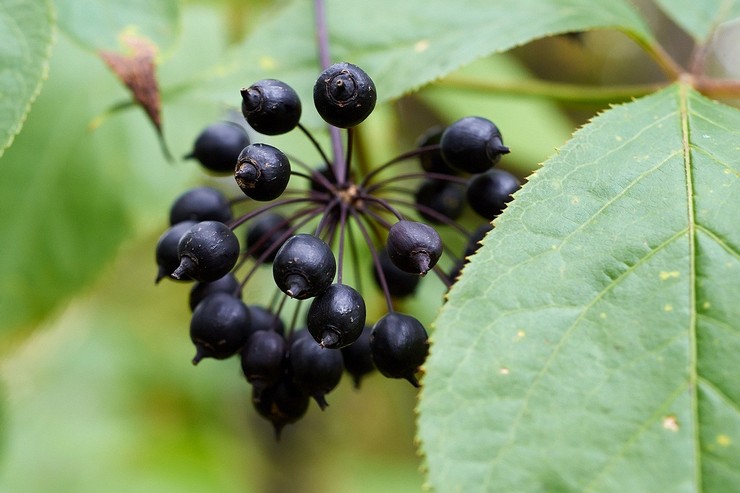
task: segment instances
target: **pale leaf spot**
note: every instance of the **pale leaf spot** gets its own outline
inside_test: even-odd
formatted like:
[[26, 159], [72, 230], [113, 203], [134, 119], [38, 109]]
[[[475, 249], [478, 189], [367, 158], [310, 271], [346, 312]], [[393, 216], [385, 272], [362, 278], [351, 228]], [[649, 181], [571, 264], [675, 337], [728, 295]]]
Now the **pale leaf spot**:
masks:
[[676, 416], [671, 415], [669, 416], [664, 417], [662, 424], [663, 428], [664, 428], [670, 431], [674, 431], [675, 432], [679, 430], [679, 425]]
[[660, 279], [664, 281], [673, 278], [678, 278], [681, 274], [677, 271], [661, 271], [659, 274]]
[[421, 53], [425, 51], [429, 48], [430, 44], [429, 40], [425, 39], [423, 39], [419, 41], [414, 45], [414, 49], [417, 53]]

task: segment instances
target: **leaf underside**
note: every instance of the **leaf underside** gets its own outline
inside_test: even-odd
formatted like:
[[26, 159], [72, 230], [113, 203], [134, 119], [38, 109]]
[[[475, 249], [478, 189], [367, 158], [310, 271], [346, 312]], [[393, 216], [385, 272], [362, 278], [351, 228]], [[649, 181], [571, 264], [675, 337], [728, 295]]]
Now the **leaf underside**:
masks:
[[697, 42], [702, 43], [707, 42], [721, 23], [740, 17], [740, 0], [703, 0], [699, 2], [692, 0], [656, 0], [656, 2], [665, 13], [692, 36]]
[[740, 388], [736, 367], [740, 354], [740, 238], [737, 220], [740, 215], [740, 111], [707, 100], [685, 86], [675, 85], [656, 94], [613, 109], [595, 118], [537, 172], [517, 195], [454, 286], [436, 324], [419, 410], [419, 435], [431, 486], [438, 492], [470, 491], [595, 491], [728, 492], [740, 485]]
[[[372, 2], [349, 2], [337, 0], [327, 0], [326, 7], [332, 62], [349, 61], [362, 67], [375, 81], [380, 102], [394, 99], [482, 57], [552, 34], [598, 28], [615, 28], [646, 41], [652, 39], [649, 31], [635, 10], [625, 1], [561, 0], [524, 0], [514, 3], [501, 0], [463, 0], [452, 5], [446, 0], [428, 0], [421, 9], [416, 3], [391, 0], [379, 0]], [[233, 101], [234, 88], [267, 77], [280, 79], [292, 84], [304, 101], [310, 101], [313, 82], [320, 71], [315, 43], [314, 13], [311, 2], [298, 1], [266, 18], [252, 36], [236, 49], [231, 60], [211, 69], [205, 76], [210, 83], [199, 82], [200, 90], [207, 95]]]
[[46, 0], [4, 0], [0, 5], [0, 59], [0, 158], [21, 129], [33, 101], [36, 97], [48, 72], [48, 63], [51, 53], [54, 27], [51, 2]]

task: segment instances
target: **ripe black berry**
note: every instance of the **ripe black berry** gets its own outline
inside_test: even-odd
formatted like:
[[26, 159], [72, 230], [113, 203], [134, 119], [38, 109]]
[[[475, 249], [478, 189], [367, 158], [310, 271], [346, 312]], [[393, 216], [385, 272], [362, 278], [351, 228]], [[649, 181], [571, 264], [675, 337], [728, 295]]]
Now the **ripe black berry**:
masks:
[[[426, 172], [453, 175], [459, 174], [457, 170], [451, 167], [445, 162], [440, 149], [426, 152], [419, 155], [419, 161], [421, 166]], [[442, 134], [445, 128], [441, 126], [436, 126], [429, 129], [423, 134], [419, 138], [415, 147], [420, 148], [430, 146], [439, 145]]]
[[376, 103], [377, 95], [374, 83], [370, 77], [360, 68], [350, 63], [342, 62], [333, 65], [324, 70], [318, 78], [314, 86], [313, 96], [316, 109], [324, 120], [331, 125], [342, 128], [354, 127], [366, 119], [374, 109]]
[[285, 331], [285, 327], [283, 321], [278, 315], [264, 307], [257, 305], [248, 305], [250, 312], [251, 326], [253, 331], [265, 330], [268, 331], [274, 331], [284, 335]]
[[305, 299], [310, 298], [324, 291], [332, 283], [336, 270], [336, 262], [331, 248], [322, 240], [314, 235], [306, 234], [298, 234], [288, 239], [277, 253], [273, 263], [273, 277], [277, 286], [284, 292], [295, 299]]
[[171, 275], [175, 279], [191, 278], [198, 281], [207, 282], [215, 281], [228, 273], [235, 265], [239, 255], [239, 241], [228, 226], [218, 221], [202, 221], [194, 225], [183, 235], [178, 244], [179, 266]]
[[208, 357], [218, 359], [225, 359], [235, 354], [244, 346], [250, 333], [250, 315], [247, 306], [239, 299], [227, 293], [220, 292], [212, 294], [201, 301], [193, 312], [190, 325], [190, 337], [196, 348], [196, 354], [192, 362], [196, 364], [203, 358]]
[[[382, 275], [384, 276], [389, 294], [394, 297], [400, 298], [408, 296], [414, 293], [421, 279], [419, 275], [410, 273], [402, 270], [395, 265], [391, 260], [386, 249], [382, 248], [378, 253], [378, 257]], [[373, 270], [374, 278], [378, 286], [382, 286], [377, 268], [373, 262]]]
[[392, 312], [387, 314], [374, 325], [370, 338], [370, 345], [373, 361], [378, 370], [385, 376], [391, 378], [403, 378], [409, 381], [413, 386], [420, 387], [415, 375], [425, 360], [428, 352], [428, 338], [426, 330], [420, 322], [412, 316], [396, 312]]
[[291, 170], [288, 158], [278, 149], [267, 144], [257, 143], [245, 147], [239, 155], [235, 171], [235, 179], [241, 190], [250, 198], [260, 201], [269, 201], [275, 199], [281, 195], [289, 182]]
[[247, 250], [252, 257], [268, 263], [273, 262], [279, 248], [285, 242], [289, 235], [291, 230], [291, 226], [288, 220], [278, 213], [266, 212], [251, 222], [247, 230], [246, 241]]
[[[232, 219], [232, 213], [230, 204], [228, 200], [219, 190], [209, 187], [198, 187], [189, 190], [177, 197], [170, 209], [170, 224], [173, 225], [183, 221], [205, 221], [210, 220], [214, 221], [227, 222]], [[232, 164], [232, 171], [236, 160]]]
[[228, 273], [222, 277], [211, 282], [196, 282], [191, 289], [189, 296], [189, 304], [191, 311], [195, 310], [198, 303], [211, 294], [218, 292], [226, 293], [236, 297], [240, 297], [241, 288], [240, 284], [233, 273]]
[[464, 210], [465, 204], [465, 190], [460, 184], [443, 180], [428, 179], [424, 181], [416, 191], [415, 198], [419, 214], [427, 221], [438, 224], [443, 224], [446, 219], [458, 219]]
[[287, 343], [282, 334], [274, 331], [259, 330], [252, 333], [240, 353], [242, 370], [248, 382], [252, 384], [258, 395], [267, 387], [277, 384], [284, 373], [286, 363]]
[[367, 324], [363, 329], [358, 339], [353, 343], [341, 349], [345, 369], [353, 378], [355, 388], [359, 388], [363, 377], [372, 372], [375, 368], [370, 349], [370, 335], [373, 327]]
[[[156, 245], [155, 256], [158, 267], [158, 271], [155, 283], [159, 283], [163, 278], [171, 275], [177, 268], [180, 264], [178, 252], [178, 244], [183, 235], [191, 229], [197, 223], [194, 221], [183, 221], [175, 224], [166, 230], [160, 237]], [[177, 280], [191, 281], [191, 279], [186, 277]]]
[[502, 155], [510, 152], [509, 148], [503, 145], [501, 133], [495, 124], [489, 120], [479, 117], [465, 117], [448, 126], [442, 135], [440, 142], [442, 156], [449, 166], [470, 173], [480, 173], [488, 170], [499, 161]]
[[203, 167], [214, 173], [233, 173], [237, 158], [242, 149], [250, 144], [248, 135], [245, 129], [239, 125], [229, 122], [219, 122], [206, 127], [199, 135], [196, 140], [192, 152], [185, 157], [186, 159], [193, 158], [199, 161]]
[[286, 133], [296, 127], [300, 120], [302, 108], [299, 97], [295, 91], [284, 82], [272, 79], [266, 79], [256, 82], [249, 87], [241, 90], [242, 100], [242, 113], [251, 127], [258, 132], [268, 135], [277, 135]]
[[520, 188], [520, 184], [517, 178], [512, 174], [506, 171], [498, 169], [493, 169], [476, 176], [470, 182], [467, 191], [467, 200], [473, 210], [486, 219], [492, 220], [501, 213], [508, 203], [513, 199], [512, 194]]
[[273, 425], [276, 439], [279, 440], [282, 430], [286, 424], [296, 423], [306, 412], [310, 402], [310, 397], [295, 386], [289, 378], [282, 377], [276, 385], [260, 390], [253, 388], [252, 401], [254, 407], [260, 415], [269, 420]]
[[323, 348], [338, 349], [353, 343], [360, 335], [365, 324], [366, 312], [365, 302], [360, 293], [350, 286], [342, 284], [333, 284], [314, 298], [309, 309], [307, 317], [307, 324], [308, 330], [313, 337]]
[[297, 336], [292, 339], [289, 350], [289, 372], [297, 388], [314, 398], [323, 411], [328, 405], [325, 399], [325, 395], [335, 388], [338, 384], [344, 371], [342, 355], [341, 351], [322, 347], [310, 336]]
[[402, 220], [394, 224], [389, 231], [386, 247], [390, 258], [397, 267], [406, 272], [424, 275], [434, 267], [442, 252], [442, 243], [439, 234], [431, 227], [423, 223], [406, 220]]

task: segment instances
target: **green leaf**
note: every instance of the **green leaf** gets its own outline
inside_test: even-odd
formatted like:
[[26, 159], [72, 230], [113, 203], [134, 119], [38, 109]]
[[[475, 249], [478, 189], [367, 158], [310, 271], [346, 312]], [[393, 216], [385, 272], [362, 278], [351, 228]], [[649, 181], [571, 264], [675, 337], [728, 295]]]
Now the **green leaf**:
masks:
[[[483, 56], [556, 33], [602, 28], [616, 28], [646, 42], [653, 39], [643, 21], [627, 2], [612, 0], [524, 0], [517, 2], [498, 0], [467, 0], [456, 2], [453, 9], [448, 0], [429, 0], [421, 9], [417, 3], [382, 0], [371, 2], [328, 0], [326, 7], [332, 61], [346, 60], [359, 65], [370, 74], [377, 86], [379, 99], [383, 101], [396, 98]], [[314, 14], [311, 2], [298, 1], [266, 18], [248, 39], [236, 50], [231, 59], [211, 69], [212, 80], [203, 93], [233, 101], [238, 88], [260, 78], [269, 77], [278, 78], [292, 84], [306, 102], [311, 100], [310, 92], [318, 72]]]
[[120, 37], [122, 33], [128, 32], [145, 37], [161, 48], [166, 48], [172, 45], [178, 33], [179, 11], [177, 0], [128, 0], [124, 2], [115, 0], [57, 0], [58, 19], [60, 27], [65, 33], [86, 47], [93, 50], [108, 49], [120, 49]]
[[699, 2], [690, 0], [656, 0], [656, 2], [665, 13], [692, 36], [699, 43], [705, 43], [721, 23], [740, 17], [740, 0], [703, 0]]
[[11, 144], [14, 138], [20, 131], [32, 104], [41, 89], [42, 82], [47, 76], [54, 29], [53, 10], [51, 0], [4, 0], [0, 6], [0, 83], [0, 157]]
[[[97, 59], [73, 45], [66, 38], [60, 38], [55, 48], [51, 77], [39, 98], [24, 130], [2, 159], [3, 178], [0, 182], [0, 193], [4, 206], [0, 208], [0, 236], [3, 240], [0, 270], [0, 336], [11, 329], [36, 323], [92, 282], [117, 251], [121, 243], [142, 228], [156, 224], [165, 229], [167, 207], [192, 175], [180, 166], [167, 166], [151, 127], [140, 112], [128, 112], [92, 132], [88, 126], [92, 117], [114, 101], [119, 87]], [[191, 123], [181, 114], [170, 114], [179, 124], [170, 135], [189, 145], [201, 122], [202, 113], [188, 106], [186, 116], [195, 118]], [[144, 260], [155, 270], [154, 256]]]
[[[447, 87], [437, 84], [431, 84], [416, 94], [444, 120], [451, 122], [467, 115], [480, 115], [494, 120], [499, 127], [505, 129], [504, 138], [506, 145], [512, 149], [512, 154], [501, 163], [509, 170], [524, 175], [528, 174], [569, 138], [573, 130], [572, 123], [554, 102], [541, 98], [514, 97], [489, 92], [483, 93]], [[474, 80], [506, 80], [512, 83], [524, 83], [532, 78], [516, 60], [506, 54], [500, 54], [477, 61], [454, 74], [459, 77], [467, 77]]]
[[656, 94], [613, 109], [594, 119], [537, 172], [515, 197], [451, 291], [437, 321], [420, 404], [419, 435], [427, 464], [428, 480], [437, 491], [728, 492], [740, 485], [740, 384], [736, 372], [740, 351], [740, 230], [736, 227], [740, 209], [740, 111], [706, 99], [685, 86], [675, 85]]

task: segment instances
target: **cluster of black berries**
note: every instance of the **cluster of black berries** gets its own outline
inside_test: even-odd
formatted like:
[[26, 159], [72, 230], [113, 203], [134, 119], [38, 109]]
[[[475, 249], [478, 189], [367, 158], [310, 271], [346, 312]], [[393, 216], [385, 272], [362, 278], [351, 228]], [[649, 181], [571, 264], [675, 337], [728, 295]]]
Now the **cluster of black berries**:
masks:
[[[326, 69], [315, 82], [313, 94], [316, 110], [331, 127], [333, 154], [332, 160], [300, 122], [302, 107], [297, 93], [283, 81], [265, 79], [241, 90], [243, 115], [250, 127], [262, 135], [279, 135], [298, 128], [310, 139], [325, 163], [318, 170], [266, 143], [252, 143], [242, 125], [220, 122], [206, 128], [198, 137], [189, 158], [197, 159], [211, 173], [232, 174], [245, 196], [230, 200], [215, 188], [203, 187], [190, 190], [179, 197], [170, 209], [170, 228], [162, 234], [156, 249], [158, 281], [165, 277], [194, 282], [189, 299], [192, 312], [190, 335], [196, 348], [195, 365], [203, 358], [225, 359], [239, 354], [243, 373], [253, 389], [252, 401], [258, 412], [272, 422], [278, 435], [285, 424], [295, 422], [304, 414], [312, 397], [323, 410], [328, 405], [324, 396], [336, 386], [345, 370], [352, 375], [357, 387], [364, 375], [376, 369], [386, 377], [406, 379], [418, 388], [417, 374], [428, 353], [427, 329], [413, 316], [394, 310], [394, 299], [413, 294], [421, 277], [432, 271], [448, 286], [455, 280], [465, 258], [474, 252], [493, 219], [501, 212], [520, 184], [512, 174], [493, 167], [508, 150], [496, 125], [484, 118], [468, 117], [425, 133], [416, 148], [380, 166], [357, 180], [351, 171], [353, 128], [369, 116], [376, 104], [376, 85], [362, 69], [349, 63], [338, 63]], [[371, 324], [367, 323], [363, 294], [342, 280], [345, 249], [356, 255], [360, 237], [372, 257], [374, 282], [384, 294], [389, 313]], [[262, 265], [271, 265], [277, 291], [269, 307], [243, 303], [241, 292], [250, 278]], [[447, 272], [437, 264], [443, 253], [443, 240], [429, 223], [449, 227], [467, 238], [466, 252], [455, 261]], [[281, 313], [288, 299], [311, 300], [305, 315], [305, 327], [296, 328], [298, 308], [287, 330]], [[457, 222], [467, 204], [487, 221], [472, 233]], [[379, 178], [382, 171], [419, 159], [421, 171], [414, 165], [389, 178]], [[306, 187], [287, 188], [292, 176], [307, 180]], [[236, 218], [233, 210], [244, 201], [253, 206]], [[253, 266], [240, 280], [236, 273], [251, 260]], [[243, 225], [247, 226], [241, 242], [233, 231]], [[347, 129], [346, 150], [340, 135], [340, 129]], [[402, 186], [404, 182], [417, 185], [411, 189]]]

